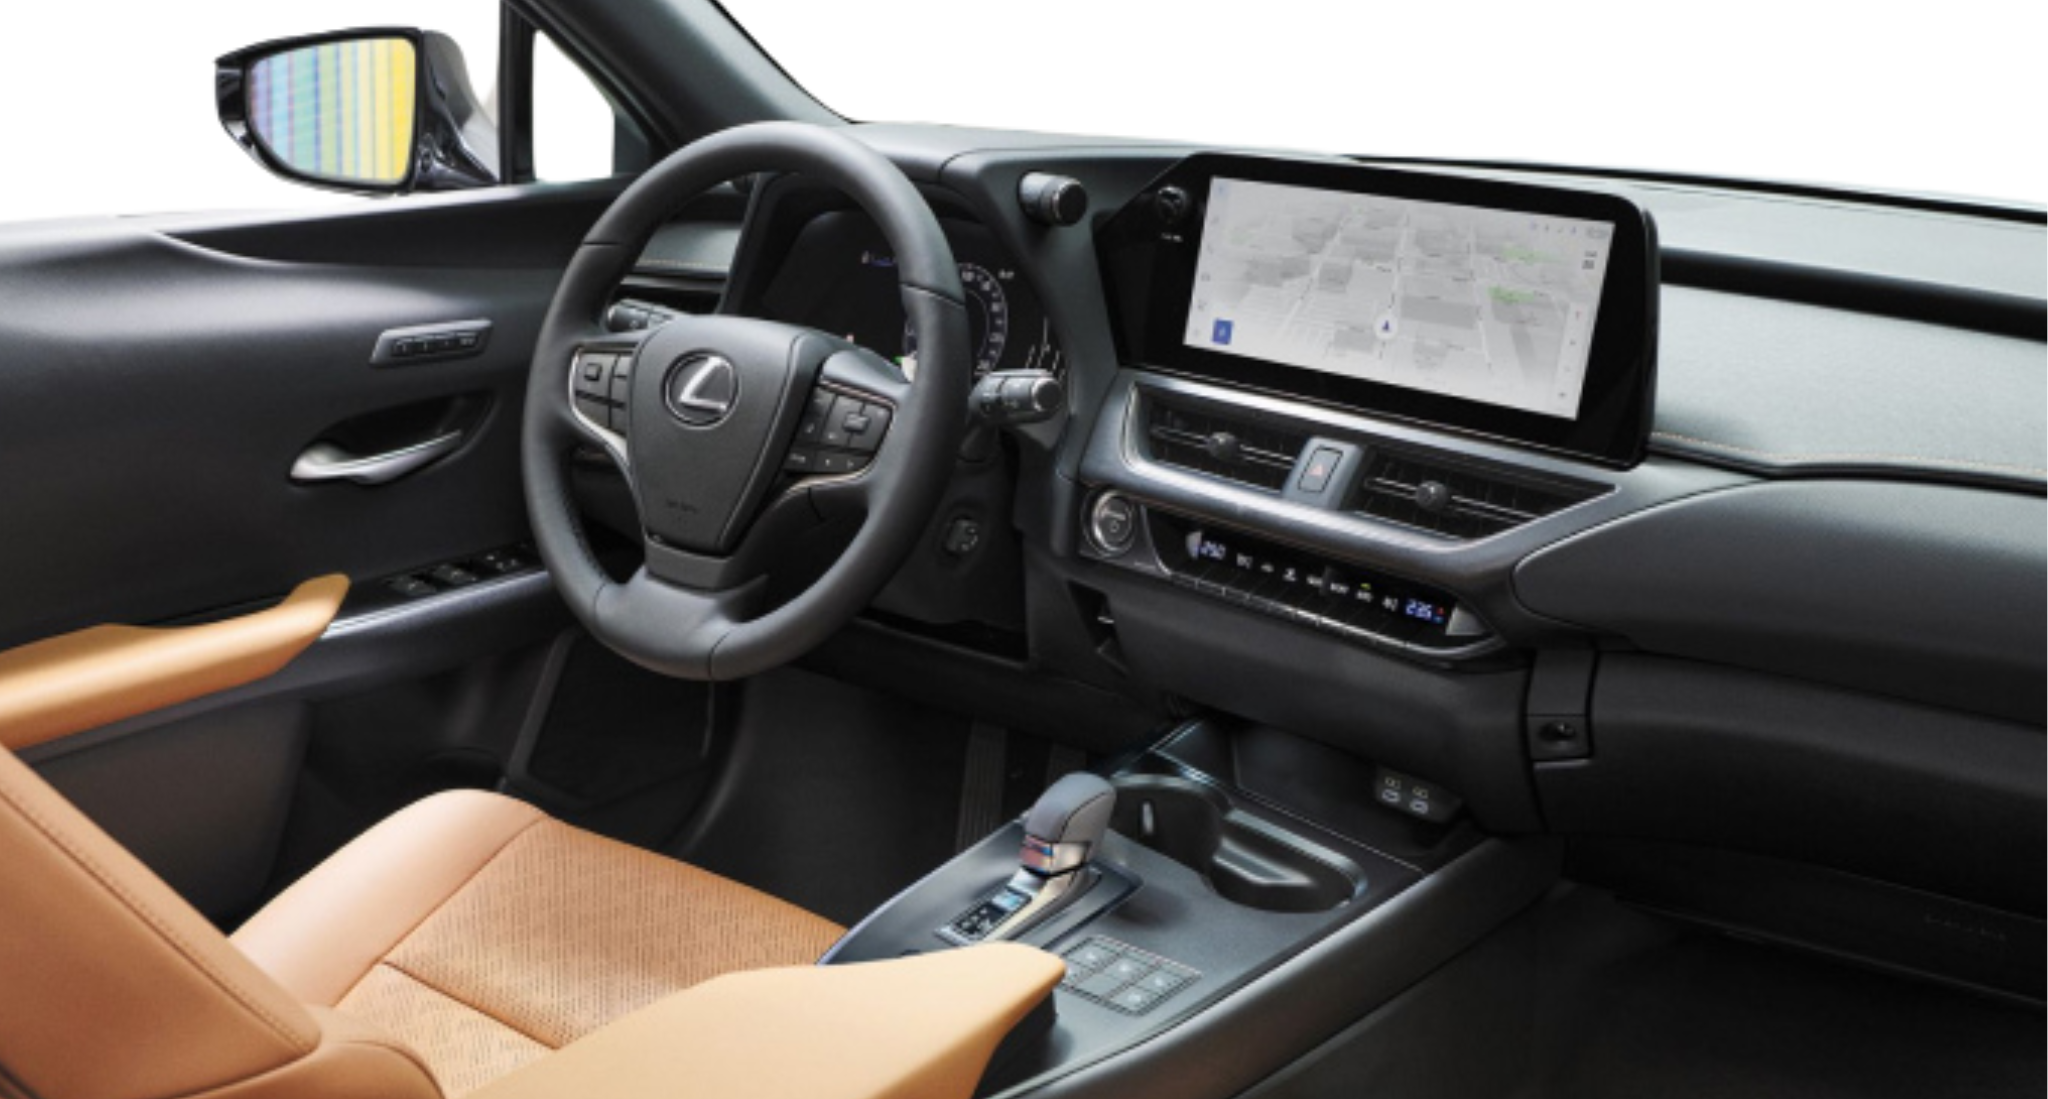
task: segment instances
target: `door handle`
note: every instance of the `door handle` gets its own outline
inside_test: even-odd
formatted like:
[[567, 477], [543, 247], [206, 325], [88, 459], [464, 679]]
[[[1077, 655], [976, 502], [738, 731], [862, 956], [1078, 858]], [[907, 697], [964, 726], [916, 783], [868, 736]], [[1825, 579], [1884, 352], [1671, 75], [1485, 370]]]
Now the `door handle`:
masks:
[[355, 455], [335, 444], [324, 441], [313, 442], [294, 462], [290, 475], [295, 483], [312, 483], [345, 480], [367, 485], [379, 485], [398, 479], [435, 462], [459, 449], [467, 436], [463, 430], [455, 430], [419, 443], [378, 454], [365, 456]]

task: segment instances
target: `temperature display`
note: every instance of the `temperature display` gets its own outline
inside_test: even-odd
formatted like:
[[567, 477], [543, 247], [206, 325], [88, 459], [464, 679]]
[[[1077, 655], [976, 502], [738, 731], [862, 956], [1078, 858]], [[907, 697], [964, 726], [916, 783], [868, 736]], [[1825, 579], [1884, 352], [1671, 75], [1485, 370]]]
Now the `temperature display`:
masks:
[[1406, 616], [1435, 625], [1443, 625], [1448, 621], [1449, 613], [1445, 607], [1439, 604], [1417, 598], [1407, 598], [1404, 603], [1403, 612]]

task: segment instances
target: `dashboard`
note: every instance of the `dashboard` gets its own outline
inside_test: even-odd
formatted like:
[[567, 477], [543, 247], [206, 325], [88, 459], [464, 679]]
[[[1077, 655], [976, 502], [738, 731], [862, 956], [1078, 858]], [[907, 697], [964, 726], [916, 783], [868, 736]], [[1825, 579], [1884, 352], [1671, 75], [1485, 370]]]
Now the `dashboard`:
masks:
[[[938, 639], [919, 659], [963, 662], [919, 687], [1029, 712], [1048, 697], [1159, 699], [1285, 729], [1445, 786], [1488, 832], [1550, 830], [1771, 854], [2014, 911], [2039, 912], [2041, 867], [1956, 856], [1987, 833], [2037, 836], [2048, 562], [2048, 385], [2040, 368], [2041, 229], [1904, 209], [1761, 198], [1504, 172], [1407, 170], [1080, 138], [879, 125], [853, 128], [925, 192], [954, 246], [974, 312], [977, 369], [1056, 371], [1069, 398], [1054, 420], [974, 433], [932, 535], [875, 607], [889, 630]], [[860, 216], [799, 178], [780, 177], [756, 194], [721, 307], [843, 333], [888, 356], [914, 355], [886, 254]], [[1029, 174], [1059, 174], [1087, 190], [1087, 216], [1066, 226], [1034, 218], [1018, 191]], [[1914, 259], [1983, 254], [1989, 288], [1942, 284], [1952, 272]]]

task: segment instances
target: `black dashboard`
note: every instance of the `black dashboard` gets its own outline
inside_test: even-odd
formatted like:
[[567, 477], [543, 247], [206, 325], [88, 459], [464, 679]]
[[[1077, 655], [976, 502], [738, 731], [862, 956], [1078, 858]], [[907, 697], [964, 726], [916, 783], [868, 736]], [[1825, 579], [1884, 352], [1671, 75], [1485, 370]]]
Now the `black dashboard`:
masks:
[[[1605, 355], [1591, 355], [1583, 408], [1617, 410], [1581, 439], [1524, 429], [1545, 419], [1473, 412], [1471, 400], [1331, 384], [1295, 363], [1192, 347], [1191, 282], [1200, 264], [1159, 258], [1163, 235], [1199, 245], [1204, 183], [1223, 164], [1249, 179], [1248, 159], [1174, 147], [911, 126], [859, 126], [853, 131], [904, 168], [941, 217], [975, 301], [982, 367], [1059, 371], [1069, 399], [1054, 421], [972, 435], [937, 527], [879, 604], [880, 622], [942, 640], [922, 658], [963, 662], [921, 690], [972, 682], [973, 705], [1002, 697], [1025, 722], [1042, 694], [1077, 686], [1154, 705], [1160, 697], [1302, 734], [1455, 790], [1483, 829], [1611, 836], [1787, 857], [2038, 916], [2042, 868], [1980, 858], [1963, 874], [1952, 857], [1989, 828], [2035, 837], [2043, 830], [2037, 758], [2044, 715], [2048, 446], [2038, 313], [2009, 303], [2039, 295], [2040, 228], [1814, 200], [1797, 210], [1780, 201], [1507, 173], [1362, 173], [1352, 161], [1260, 162], [1296, 182], [1366, 181], [1406, 198], [1514, 208], [1538, 192], [1572, 191], [1549, 215], [1638, 226], [1641, 256], [1607, 258]], [[756, 192], [720, 307], [817, 326], [895, 356], [912, 350], [883, 251], [859, 215], [800, 179], [783, 176]], [[1035, 221], [1018, 202], [1020, 179], [1055, 172], [1086, 186], [1090, 216], [1065, 228]], [[1996, 259], [1997, 286], [1928, 288], [1952, 273], [1901, 260], [1963, 239]], [[1977, 294], [1998, 324], [1945, 324], [1927, 302]], [[1831, 265], [1857, 266], [1885, 292], [1858, 297], [1813, 274]], [[969, 554], [946, 548], [963, 519], [994, 533]], [[1165, 227], [1156, 206], [1163, 185], [1197, 200]], [[1749, 227], [1770, 227], [1778, 252], [1755, 254]], [[1481, 294], [1490, 305], [1521, 306], [1518, 294]]]

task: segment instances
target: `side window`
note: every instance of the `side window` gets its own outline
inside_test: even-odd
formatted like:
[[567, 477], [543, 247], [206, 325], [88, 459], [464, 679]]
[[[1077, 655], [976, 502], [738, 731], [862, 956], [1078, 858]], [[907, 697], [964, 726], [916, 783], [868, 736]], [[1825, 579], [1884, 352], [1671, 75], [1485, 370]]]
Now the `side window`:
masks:
[[534, 177], [543, 181], [574, 181], [611, 176], [618, 168], [616, 152], [620, 131], [632, 125], [619, 119], [610, 102], [583, 70], [545, 34], [536, 34], [533, 47], [531, 100], [532, 104], [531, 136]]

